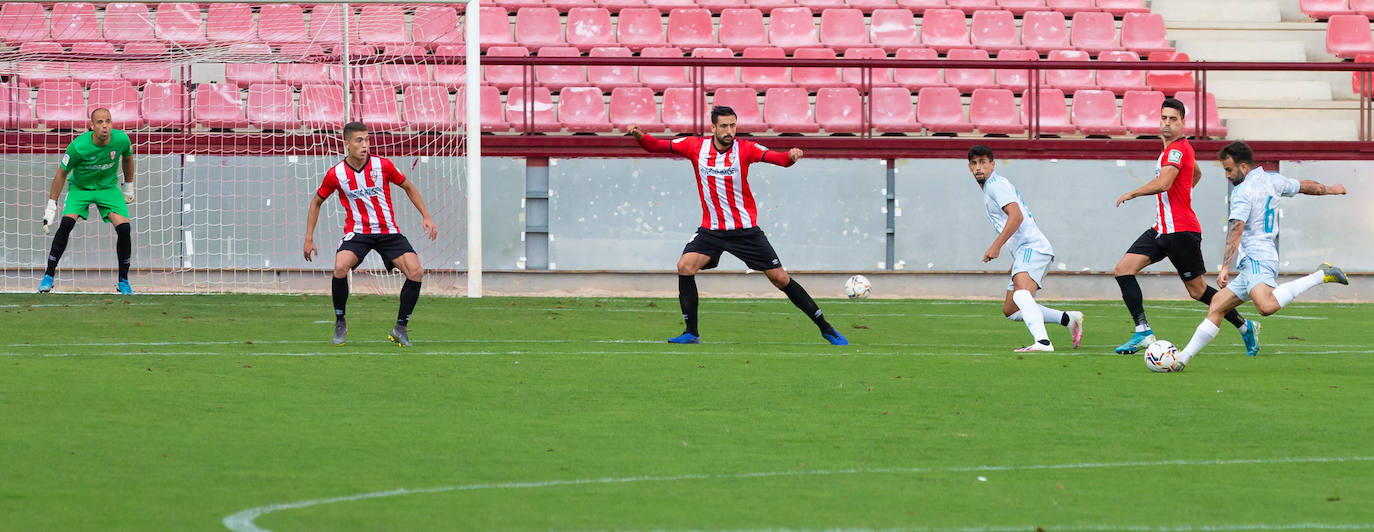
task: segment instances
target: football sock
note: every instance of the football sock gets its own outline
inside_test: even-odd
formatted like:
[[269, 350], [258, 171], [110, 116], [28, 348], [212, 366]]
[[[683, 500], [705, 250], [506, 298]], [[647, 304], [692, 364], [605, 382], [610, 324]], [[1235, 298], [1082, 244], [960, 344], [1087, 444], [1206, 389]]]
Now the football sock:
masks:
[[[1232, 309], [1225, 314], [1225, 319], [1238, 329], [1242, 329], [1242, 333], [1248, 332], [1248, 327], [1246, 327], [1246, 321], [1239, 313], [1237, 309]], [[1214, 295], [1219, 291], [1211, 286], [1206, 286], [1206, 290], [1198, 301], [1210, 306]]]
[[781, 289], [786, 294], [793, 304], [807, 314], [818, 327], [822, 333], [832, 334], [834, 331], [833, 327], [824, 319], [823, 314], [813, 299], [795, 279], [790, 279], [788, 284]]
[[1180, 354], [1179, 359], [1185, 364], [1205, 346], [1218, 334], [1219, 330], [1218, 326], [1205, 318], [1199, 325], [1190, 341]]
[[699, 336], [697, 325], [697, 318], [699, 298], [694, 276], [686, 275], [679, 275], [679, 301], [683, 320], [685, 324], [685, 332], [694, 335]]
[[115, 230], [117, 235], [116, 247], [119, 271], [118, 280], [127, 280], [131, 262], [132, 239], [131, 238], [131, 228], [130, 224], [126, 222], [115, 226]]
[[1121, 290], [1123, 301], [1127, 307], [1136, 326], [1136, 332], [1142, 332], [1150, 329], [1143, 305], [1143, 295], [1135, 275], [1116, 276], [1115, 278]]
[[403, 327], [407, 326], [414, 309], [418, 301], [422, 283], [417, 281], [406, 279], [400, 291], [400, 304], [398, 314], [397, 325]]
[[67, 246], [69, 240], [69, 236], [76, 223], [75, 219], [69, 217], [63, 216], [58, 229], [54, 237], [47, 263], [45, 274], [49, 276], [55, 276], [57, 266]]
[[343, 319], [345, 315], [345, 311], [347, 300], [349, 296], [349, 283], [347, 277], [340, 278], [332, 277], [332, 295], [336, 319]]
[[[1040, 310], [1042, 314], [1044, 323], [1058, 323], [1063, 326], [1068, 326], [1070, 321], [1067, 313], [1062, 311], [1039, 305]], [[1023, 322], [1022, 314], [1019, 310], [1006, 318], [1012, 321]]]
[[1034, 339], [1038, 342], [1043, 341], [1048, 342], [1048, 337], [1044, 323], [1044, 314], [1040, 311], [1040, 307], [1035, 301], [1031, 293], [1027, 290], [1016, 290], [1013, 294], [1013, 301], [1021, 309], [1022, 319], [1031, 333]]
[[1298, 295], [1313, 287], [1323, 283], [1324, 279], [1324, 273], [1319, 270], [1310, 274], [1292, 281], [1282, 284], [1273, 291], [1273, 293], [1280, 307], [1282, 307], [1293, 301]]

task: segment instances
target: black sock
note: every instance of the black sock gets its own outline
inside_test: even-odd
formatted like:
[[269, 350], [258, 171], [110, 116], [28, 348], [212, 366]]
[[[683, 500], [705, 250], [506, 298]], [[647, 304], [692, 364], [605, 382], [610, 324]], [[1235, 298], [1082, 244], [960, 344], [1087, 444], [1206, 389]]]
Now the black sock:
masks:
[[131, 228], [130, 223], [126, 222], [115, 226], [115, 230], [117, 235], [116, 247], [119, 271], [118, 280], [127, 281], [131, 262], [132, 243], [131, 234]]
[[1070, 318], [1067, 312], [1063, 312], [1060, 321], [1060, 325], [1064, 326], [1068, 326], [1070, 323]]
[[422, 283], [417, 281], [406, 279], [400, 291], [400, 304], [398, 313], [397, 326], [406, 327], [417, 303], [421, 288]]
[[823, 333], [830, 334], [834, 333], [833, 327], [824, 319], [823, 314], [813, 299], [795, 279], [790, 279], [788, 284], [781, 289], [795, 305], [810, 317]]
[[332, 295], [336, 319], [344, 319], [347, 300], [349, 296], [349, 283], [347, 277], [340, 278], [332, 277]]
[[76, 220], [70, 217], [62, 216], [59, 227], [54, 237], [47, 263], [45, 274], [49, 276], [55, 276], [57, 266], [68, 244], [70, 234], [76, 224]]
[[[1234, 326], [1238, 328], [1242, 327], [1246, 321], [1239, 313], [1237, 309], [1232, 309], [1225, 314], [1225, 319]], [[1207, 286], [1203, 296], [1197, 300], [1209, 306], [1210, 306], [1213, 296], [1219, 291], [1211, 286]]]
[[1144, 326], [1148, 329], [1149, 327], [1143, 306], [1143, 295], [1139, 285], [1134, 275], [1115, 276], [1115, 278], [1120, 287], [1122, 298], [1130, 313], [1134, 322], [1138, 326]]
[[694, 276], [686, 275], [679, 275], [679, 301], [686, 333], [699, 336], [697, 325], [697, 319], [699, 298]]

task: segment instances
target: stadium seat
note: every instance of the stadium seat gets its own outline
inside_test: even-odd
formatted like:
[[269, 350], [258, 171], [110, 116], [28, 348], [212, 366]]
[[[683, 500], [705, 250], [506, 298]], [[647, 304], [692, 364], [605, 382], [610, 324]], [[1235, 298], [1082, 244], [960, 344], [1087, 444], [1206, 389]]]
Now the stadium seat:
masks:
[[[733, 87], [741, 87], [745, 85], [739, 80], [738, 67], [703, 67], [706, 90], [710, 91], [718, 88]], [[691, 57], [716, 58], [734, 58], [734, 53], [728, 48], [697, 48], [691, 52]]]
[[766, 90], [764, 98], [763, 119], [773, 131], [780, 134], [785, 133], [812, 133], [819, 132], [820, 128], [812, 115], [809, 93], [804, 88], [773, 88]]
[[1121, 47], [1139, 54], [1146, 54], [1157, 51], [1172, 51], [1173, 49], [1166, 38], [1166, 31], [1163, 17], [1159, 14], [1143, 13], [1129, 13], [1123, 18], [1121, 33]]
[[[342, 50], [337, 49], [343, 41], [343, 17], [345, 11], [341, 5], [331, 4], [317, 4], [311, 11], [308, 29], [312, 42], [317, 43], [337, 53]], [[356, 16], [356, 9], [351, 7], [347, 10], [351, 17], [349, 27], [350, 48], [349, 52], [351, 56], [369, 55], [369, 51], [374, 51], [374, 46], [362, 43]], [[487, 41], [483, 39], [482, 44], [487, 45]]]
[[[796, 85], [791, 79], [788, 73], [788, 66], [771, 66], [767, 67], [740, 67], [741, 80], [744, 85], [760, 89], [791, 87]], [[782, 49], [773, 47], [752, 47], [744, 49], [743, 58], [768, 58], [781, 59], [787, 57]]]
[[1081, 12], [1074, 14], [1070, 26], [1070, 39], [1072, 46], [1076, 49], [1085, 51], [1095, 56], [1102, 52], [1122, 49], [1115, 25], [1115, 20], [1111, 14], [1103, 12]]
[[509, 14], [506, 9], [498, 6], [482, 6], [480, 14], [481, 19], [479, 30], [481, 47], [484, 52], [495, 46], [512, 46], [516, 44], [512, 36], [512, 25], [509, 19]]
[[749, 0], [750, 7], [756, 9], [766, 12], [778, 8], [786, 8], [797, 7], [797, 0]]
[[[811, 91], [816, 91], [818, 88], [844, 86], [839, 69], [832, 67], [792, 67], [792, 79], [794, 83]], [[803, 48], [795, 51], [793, 59], [832, 59], [836, 57], [834, 50], [827, 48]]]
[[627, 8], [621, 10], [617, 18], [617, 28], [616, 33], [618, 43], [634, 51], [639, 51], [648, 47], [658, 47], [666, 45], [662, 15], [657, 9], [649, 8]]
[[1146, 7], [1143, 0], [1096, 0], [1095, 7], [1111, 14], [1117, 17], [1122, 17], [1134, 13], [1148, 13], [1150, 9]]
[[[502, 102], [499, 90], [491, 86], [481, 86], [478, 90], [480, 103], [479, 110], [479, 126], [482, 132], [505, 132], [511, 130], [511, 124], [504, 119]], [[466, 87], [459, 87], [456, 92], [455, 97], [454, 113], [456, 121], [459, 125], [467, 124]]]
[[491, 3], [513, 12], [517, 11], [524, 8], [541, 8], [547, 5], [545, 0], [494, 0]]
[[[617, 13], [626, 8], [642, 8], [647, 6], [644, 0], [596, 0], [595, 5], [605, 8], [612, 13]], [[589, 2], [586, 0], [547, 0], [547, 4], [551, 7], [557, 8], [561, 11], [566, 11], [572, 8], [582, 6], [587, 6]]]
[[141, 128], [144, 123], [139, 109], [140, 97], [137, 87], [125, 80], [104, 80], [91, 83], [86, 109], [88, 113], [98, 108], [107, 108], [110, 112], [114, 127], [123, 130]]
[[1299, 6], [1301, 11], [1305, 14], [1319, 20], [1323, 20], [1328, 18], [1333, 15], [1350, 13], [1351, 11], [1347, 0], [1300, 0]]
[[972, 46], [969, 40], [967, 22], [963, 11], [956, 9], [928, 9], [923, 13], [921, 29], [921, 39], [924, 46], [935, 49], [938, 53], [947, 53], [950, 49], [965, 48]]
[[950, 8], [959, 9], [970, 15], [979, 10], [987, 10], [996, 9], [996, 0], [947, 0], [947, 4]]
[[[525, 82], [525, 65], [483, 65], [485, 84], [496, 86], [500, 90], [506, 91], [515, 86], [520, 85]], [[525, 57], [529, 55], [528, 49], [522, 46], [493, 46], [487, 50], [487, 57]]]
[[103, 32], [105, 40], [119, 44], [135, 42], [157, 41], [154, 29], [153, 17], [146, 4], [140, 3], [111, 3], [106, 5], [103, 24]]
[[360, 103], [360, 118], [373, 131], [399, 131], [405, 128], [400, 116], [400, 111], [396, 91], [391, 87], [371, 85], [365, 85], [357, 92]]
[[1094, 0], [1046, 0], [1046, 4], [1049, 9], [1063, 14], [1067, 17], [1071, 17], [1078, 12], [1093, 11], [1098, 11], [1095, 4]]
[[280, 44], [294, 44], [311, 42], [303, 11], [298, 5], [290, 4], [264, 4], [260, 8], [257, 30], [258, 40], [264, 43]]
[[[145, 62], [134, 62], [121, 60], [119, 64], [122, 78], [140, 86], [146, 83], [171, 81], [177, 78], [172, 71], [171, 65], [167, 63]], [[167, 46], [159, 42], [136, 42], [125, 45], [123, 53], [127, 55], [145, 55], [150, 56], [167, 54]]]
[[51, 14], [50, 31], [52, 40], [63, 43], [70, 43], [102, 40], [100, 24], [93, 4], [84, 2], [60, 2], [52, 5]]
[[640, 126], [642, 130], [652, 133], [662, 133], [665, 129], [664, 125], [659, 119], [658, 108], [655, 102], [653, 90], [646, 87], [620, 87], [612, 90], [610, 98], [608, 117], [613, 126], [623, 132], [627, 130], [629, 125], [636, 124]]
[[464, 41], [464, 36], [458, 13], [452, 6], [419, 5], [416, 9], [412, 24], [412, 42], [432, 49], [445, 45], [461, 45]]
[[782, 48], [789, 54], [800, 48], [821, 46], [816, 35], [815, 23], [810, 9], [799, 7], [779, 8], [771, 11], [769, 17], [769, 41], [774, 46]]
[[342, 86], [335, 84], [309, 84], [302, 86], [298, 104], [298, 111], [301, 122], [305, 128], [336, 131], [344, 125], [344, 95]]
[[[1374, 72], [1365, 73], [1357, 72], [1352, 72], [1351, 79], [1351, 90], [1357, 95], [1369, 96], [1374, 95]], [[1374, 54], [1358, 54], [1353, 61], [1356, 63], [1374, 63]]]
[[[434, 83], [430, 73], [430, 68], [427, 64], [395, 61], [378, 64], [376, 70], [380, 76], [379, 82], [394, 87], [401, 87], [411, 85], [422, 85]], [[384, 62], [389, 58], [422, 58], [426, 55], [424, 47], [414, 44], [388, 45], [380, 57]], [[366, 77], [363, 81], [370, 81]], [[368, 68], [365, 72], [372, 71]]]
[[196, 125], [200, 127], [217, 128], [241, 128], [248, 127], [249, 123], [246, 118], [243, 102], [238, 87], [232, 84], [218, 83], [201, 83], [196, 88], [193, 105], [193, 115]]
[[1031, 11], [1024, 14], [1022, 22], [1022, 44], [1028, 48], [1035, 50], [1039, 53], [1044, 54], [1057, 49], [1067, 49], [1071, 48], [1065, 21], [1064, 14], [1056, 11]]
[[[466, 64], [452, 63], [454, 64], [433, 64], [432, 74], [435, 82], [451, 89], [463, 86], [466, 79]], [[433, 57], [440, 58], [465, 57], [465, 46], [448, 44], [436, 46]]]
[[708, 116], [710, 108], [707, 104], [704, 94], [697, 98], [694, 105], [694, 89], [674, 86], [663, 91], [662, 120], [665, 126], [674, 133], [680, 133], [695, 134], [699, 132], [694, 125], [698, 112], [702, 125], [702, 131], [708, 130], [710, 125]]
[[[17, 64], [17, 71], [19, 79], [26, 84], [37, 85], [47, 81], [54, 81], [69, 80], [68, 63], [57, 59], [49, 59], [38, 61], [22, 61]], [[19, 48], [19, 56], [26, 56], [34, 54], [60, 54], [64, 52], [62, 45], [52, 42], [29, 41], [21, 44]]]
[[613, 131], [613, 127], [607, 118], [605, 97], [600, 88], [594, 87], [566, 87], [559, 94], [558, 117], [563, 127], [572, 133], [596, 133]]
[[518, 45], [526, 47], [536, 52], [546, 46], [566, 46], [561, 17], [558, 10], [550, 7], [529, 7], [520, 9], [517, 13], [514, 28], [515, 41]]
[[187, 113], [189, 100], [184, 85], [178, 82], [152, 82], [144, 85], [142, 90], [141, 115], [147, 126], [155, 129], [174, 128], [181, 129], [187, 125], [189, 117]]
[[1086, 135], [1123, 135], [1127, 133], [1127, 129], [1121, 124], [1117, 109], [1115, 95], [1109, 91], [1095, 90], [1082, 90], [1074, 93], [1072, 107], [1072, 121], [1079, 131]]
[[1047, 9], [1043, 0], [998, 0], [997, 3], [998, 8], [1012, 11], [1015, 16], [1020, 16], [1029, 11], [1043, 11]]
[[550, 92], [546, 87], [535, 87], [533, 91], [533, 98], [527, 101], [524, 87], [514, 87], [507, 92], [507, 101], [505, 109], [506, 121], [512, 124], [513, 128], [519, 132], [557, 132], [561, 129], [554, 110], [554, 106]]
[[990, 9], [977, 11], [973, 13], [970, 35], [972, 45], [993, 53], [1008, 49], [1018, 49], [1023, 48], [1018, 37], [1015, 19], [1011, 11]]
[[155, 34], [160, 40], [184, 46], [196, 45], [206, 43], [206, 34], [201, 11], [199, 5], [192, 3], [168, 3], [158, 5], [155, 17]]
[[[1080, 90], [1092, 90], [1098, 88], [1094, 75], [1094, 71], [1090, 69], [1049, 69], [1044, 71], [1044, 82], [1048, 87], [1060, 89], [1066, 93], [1073, 93]], [[1077, 61], [1086, 62], [1090, 61], [1088, 53], [1080, 50], [1054, 50], [1048, 55], [1047, 60], [1052, 61]]]
[[1024, 133], [1026, 129], [1017, 113], [1016, 102], [1016, 97], [1009, 89], [989, 88], [975, 90], [972, 95], [969, 110], [970, 120], [977, 130], [985, 135], [1016, 134]]
[[289, 85], [277, 83], [258, 83], [252, 85], [248, 88], [247, 113], [249, 122], [254, 126], [264, 130], [276, 130], [293, 129], [301, 126], [293, 98], [293, 91]]
[[761, 115], [758, 103], [758, 93], [752, 88], [726, 88], [715, 91], [713, 98], [713, 106], [729, 106], [737, 113], [738, 120], [737, 131], [741, 133], [757, 133], [766, 132], [768, 128]]
[[568, 12], [566, 26], [566, 38], [569, 45], [575, 46], [584, 51], [594, 48], [616, 46], [614, 27], [609, 10], [599, 7], [578, 7]]
[[[623, 87], [637, 87], [641, 84], [637, 81], [635, 67], [627, 65], [611, 65], [607, 66], [587, 66], [588, 84], [607, 90]], [[597, 47], [590, 50], [589, 57], [632, 57], [633, 55], [628, 48], [620, 47]]]
[[32, 3], [7, 2], [0, 5], [0, 42], [12, 43], [24, 43], [32, 41], [45, 41], [50, 38], [46, 12], [42, 4]]
[[1349, 6], [1350, 12], [1358, 13], [1367, 17], [1374, 16], [1374, 0], [1349, 0]]
[[[945, 68], [945, 83], [956, 88], [959, 92], [967, 94], [979, 89], [996, 87], [993, 70], [989, 68]], [[956, 49], [949, 52], [946, 59], [953, 60], [988, 60], [989, 56], [987, 50], [977, 49]], [[922, 118], [923, 123], [927, 122]]]
[[[1008, 89], [1019, 95], [1028, 88], [1030, 76], [1028, 70], [1018, 68], [1014, 69], [995, 69], [995, 83], [999, 88]], [[999, 61], [1035, 61], [1039, 59], [1039, 54], [1032, 50], [1018, 49], [1002, 50], [995, 58]]]
[[1374, 36], [1371, 35], [1370, 22], [1366, 16], [1357, 14], [1332, 15], [1328, 20], [1326, 39], [1326, 49], [1328, 53], [1346, 59], [1352, 58], [1361, 53], [1374, 53]]
[[[681, 87], [689, 85], [687, 67], [675, 66], [640, 66], [639, 71], [639, 82], [657, 91], [662, 91], [671, 87]], [[644, 49], [641, 53], [641, 57], [674, 57], [679, 58], [683, 57], [682, 50], [675, 47], [656, 47]]]
[[698, 8], [696, 0], [645, 0], [646, 6], [665, 11], [670, 11], [674, 9], [685, 8]]
[[[1201, 134], [1196, 126], [1199, 120], [1197, 103], [1197, 93], [1193, 91], [1179, 91], [1174, 97], [1183, 103], [1186, 109], [1184, 134], [1190, 136], [1196, 136]], [[1218, 110], [1214, 95], [1210, 92], [1205, 94], [1206, 115], [1206, 137], [1224, 138], [1229, 130], [1221, 124]]]
[[910, 91], [903, 87], [881, 87], [874, 89], [870, 98], [871, 122], [873, 129], [880, 133], [918, 133], [922, 131], [923, 127], [916, 119], [915, 105], [913, 105]]
[[[1130, 91], [1143, 91], [1148, 89], [1143, 80], [1143, 72], [1139, 70], [1115, 70], [1099, 69], [1096, 74], [1098, 86], [1105, 90], [1110, 90], [1118, 94]], [[1128, 51], [1103, 52], [1097, 59], [1100, 62], [1139, 62], [1139, 56], [1134, 52]]]
[[256, 34], [256, 27], [254, 21], [254, 16], [248, 4], [211, 4], [208, 11], [206, 25], [206, 33], [209, 41], [219, 43], [251, 42], [255, 40]]
[[[894, 73], [894, 79], [895, 83], [910, 90], [919, 90], [926, 87], [939, 86], [945, 86], [941, 68], [895, 68]], [[931, 48], [903, 48], [896, 51], [895, 59], [930, 60], [938, 60], [938, 54]]]
[[869, 46], [868, 33], [863, 12], [857, 9], [825, 9], [821, 15], [819, 35], [822, 45], [835, 49], [841, 49], [863, 47]]
[[859, 133], [863, 131], [862, 117], [863, 109], [862, 98], [857, 88], [822, 88], [817, 92], [815, 102], [815, 120], [826, 133], [837, 134], [848, 134]]
[[[585, 86], [587, 82], [584, 66], [580, 65], [540, 65], [535, 67], [535, 78], [538, 83], [548, 87], [554, 91], [561, 91], [564, 87], [577, 86]], [[580, 53], [576, 47], [566, 46], [547, 46], [539, 50], [536, 56], [541, 57], [580, 57]]]
[[714, 14], [721, 14], [725, 9], [749, 8], [747, 0], [697, 0], [697, 5], [710, 11]]
[[1121, 112], [1122, 124], [1129, 129], [1130, 134], [1138, 136], [1160, 136], [1160, 128], [1161, 108], [1165, 97], [1164, 93], [1157, 91], [1127, 91], [1122, 100]]
[[719, 23], [719, 41], [721, 45], [739, 52], [748, 47], [763, 47], [770, 46], [761, 11], [756, 9], [726, 9], [721, 12]]
[[862, 13], [869, 14], [880, 9], [892, 9], [897, 7], [896, 0], [848, 0], [848, 7], [861, 10]]
[[[253, 84], [266, 83], [273, 83], [278, 82], [277, 65], [273, 63], [248, 63], [232, 62], [224, 64], [224, 75], [227, 82], [235, 84], [238, 88], [246, 88]], [[272, 56], [272, 50], [269, 45], [262, 43], [237, 43], [230, 46], [229, 50], [231, 55], [237, 58], [244, 58], [255, 56]], [[260, 60], [268, 60], [264, 57]]]
[[[846, 59], [886, 59], [887, 55], [882, 48], [851, 48], [846, 50], [842, 56]], [[872, 71], [871, 86], [891, 86], [895, 84], [892, 78], [892, 68], [874, 68]], [[856, 88], [862, 88], [862, 68], [842, 68], [842, 80], [848, 86]]]
[[966, 120], [959, 91], [952, 87], [928, 87], [922, 89], [918, 92], [916, 100], [917, 112], [917, 120], [929, 131], [933, 133], [959, 133], [972, 132], [975, 128]]
[[[1171, 95], [1181, 90], [1191, 90], [1195, 88], [1195, 84], [1192, 70], [1152, 70], [1146, 72], [1146, 84], [1154, 90], [1161, 91], [1167, 95]], [[1186, 53], [1176, 52], [1154, 52], [1148, 55], [1148, 62], [1166, 61], [1187, 62], [1190, 60]]]
[[918, 13], [928, 9], [939, 9], [948, 7], [946, 0], [896, 0], [899, 7], [911, 10]]
[[7, 84], [0, 85], [0, 128], [9, 129], [28, 129], [37, 126], [29, 99], [30, 95], [30, 88], [26, 83], [12, 82]]
[[355, 19], [359, 26], [358, 33], [364, 43], [380, 46], [408, 44], [410, 40], [404, 13], [400, 5], [368, 4], [362, 7], [360, 15]]
[[100, 80], [112, 80], [118, 78], [118, 64], [111, 56], [115, 56], [115, 48], [113, 44], [106, 42], [79, 42], [72, 45], [71, 54], [77, 56], [108, 57], [104, 60], [81, 60], [69, 62], [68, 67], [71, 77], [84, 85]]
[[[278, 78], [282, 81], [298, 87], [310, 84], [322, 84], [329, 83], [331, 79], [331, 68], [338, 68], [337, 65], [328, 65], [321, 63], [312, 63], [293, 61], [280, 64], [278, 70]], [[287, 57], [303, 58], [324, 53], [318, 45], [308, 44], [310, 45], [297, 45], [283, 46], [280, 51], [280, 55]]]
[[840, 9], [847, 8], [847, 0], [794, 0], [797, 6], [801, 7], [805, 7], [817, 12], [827, 9]]
[[[1076, 129], [1071, 122], [1064, 94], [1060, 89], [1043, 88], [1038, 91], [1039, 130], [1042, 135], [1063, 135], [1075, 133]], [[1030, 97], [1031, 93], [1027, 92], [1022, 96], [1021, 109], [1021, 120], [1027, 129], [1033, 129]]]
[[684, 49], [705, 48], [712, 48], [720, 46], [715, 36], [715, 30], [711, 12], [705, 9], [693, 8], [695, 9], [673, 9], [669, 12], [667, 30], [667, 41], [670, 45], [680, 47]]
[[915, 18], [911, 10], [903, 9], [875, 9], [872, 13], [870, 19], [870, 37], [872, 44], [884, 48], [888, 53], [893, 53], [902, 48], [915, 48], [920, 47], [919, 31], [915, 23]]

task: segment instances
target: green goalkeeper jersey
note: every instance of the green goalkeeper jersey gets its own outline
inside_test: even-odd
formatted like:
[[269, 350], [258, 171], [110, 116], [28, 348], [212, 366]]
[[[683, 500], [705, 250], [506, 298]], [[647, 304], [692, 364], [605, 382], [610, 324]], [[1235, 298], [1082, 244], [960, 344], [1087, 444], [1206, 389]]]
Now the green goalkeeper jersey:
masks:
[[68, 173], [68, 183], [73, 189], [94, 190], [117, 188], [118, 184], [117, 173], [123, 158], [132, 156], [131, 143], [127, 133], [117, 129], [112, 129], [107, 144], [103, 146], [96, 145], [93, 140], [93, 132], [86, 132], [76, 138], [69, 144], [61, 161], [61, 168]]

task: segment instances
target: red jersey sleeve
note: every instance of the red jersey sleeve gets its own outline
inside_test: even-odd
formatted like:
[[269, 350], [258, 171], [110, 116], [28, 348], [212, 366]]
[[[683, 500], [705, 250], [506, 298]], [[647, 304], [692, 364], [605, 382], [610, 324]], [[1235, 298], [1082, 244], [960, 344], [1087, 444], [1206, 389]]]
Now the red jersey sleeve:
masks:
[[1160, 167], [1171, 166], [1181, 169], [1192, 166], [1192, 151], [1190, 146], [1184, 143], [1175, 142], [1168, 147]]
[[340, 187], [334, 169], [331, 168], [327, 173], [322, 183], [315, 194], [322, 198], [326, 198], [338, 191]]
[[638, 141], [641, 146], [647, 151], [654, 153], [673, 153], [684, 157], [695, 158], [696, 154], [699, 150], [702, 139], [694, 137], [680, 137], [669, 141], [656, 138], [648, 134], [644, 134]]
[[386, 180], [391, 183], [398, 185], [402, 184], [406, 180], [406, 176], [396, 168], [393, 162], [388, 159], [381, 159], [383, 168], [383, 173]]
[[762, 145], [752, 142], [744, 141], [742, 145], [742, 151], [747, 161], [751, 163], [756, 162], [764, 162], [775, 165], [785, 167], [789, 167], [795, 163], [793, 162], [786, 152], [776, 151], [770, 150]]

